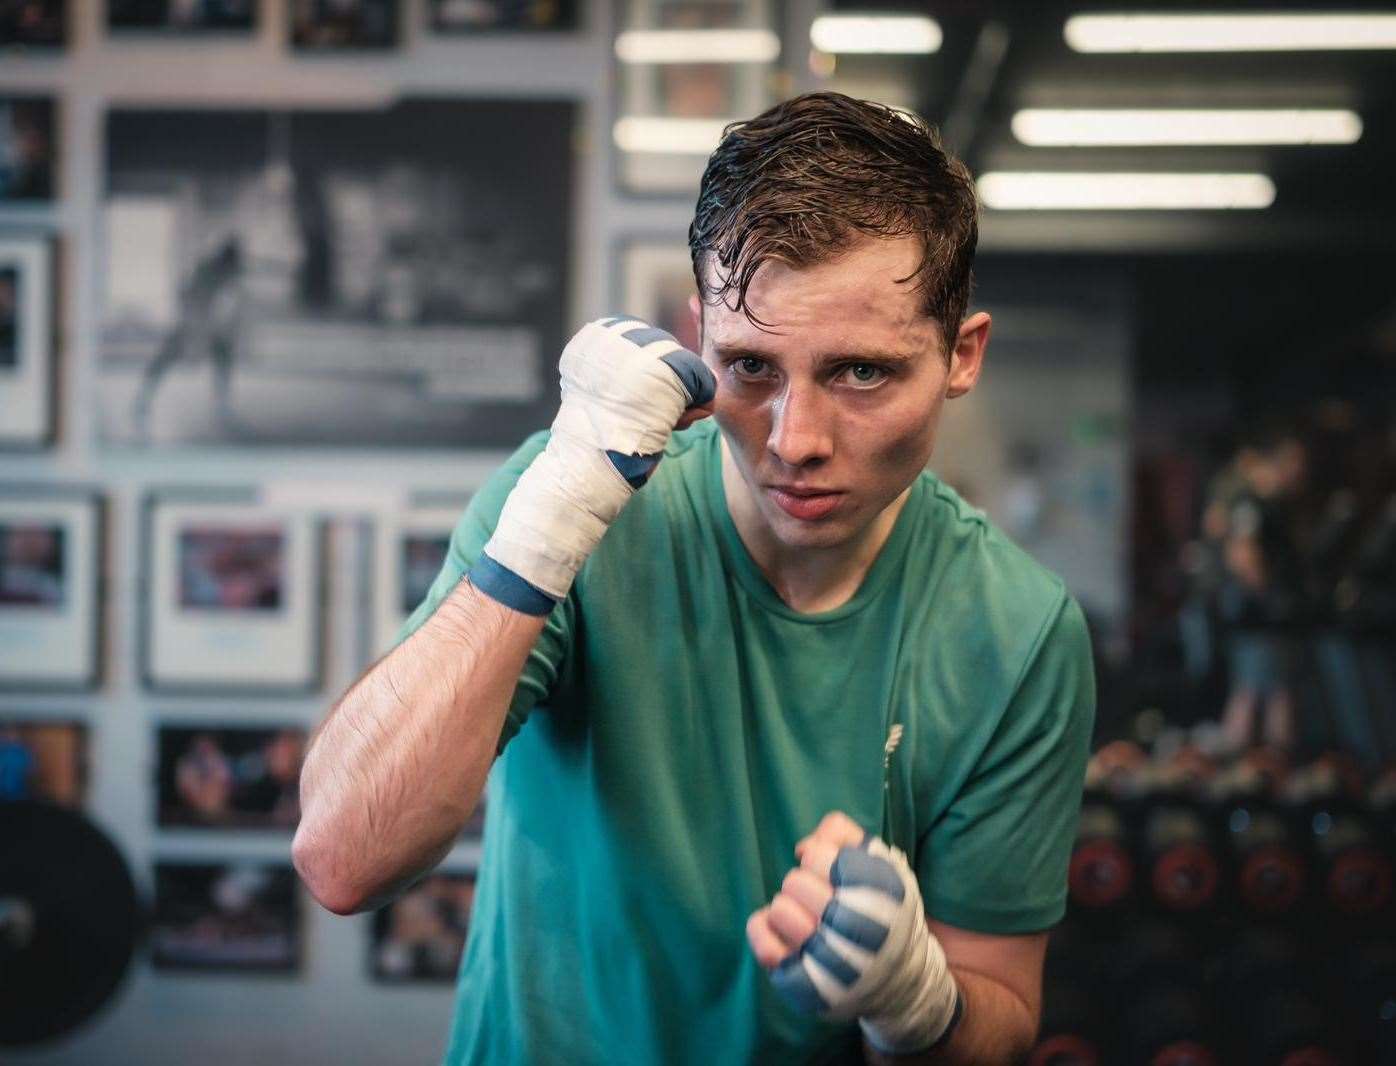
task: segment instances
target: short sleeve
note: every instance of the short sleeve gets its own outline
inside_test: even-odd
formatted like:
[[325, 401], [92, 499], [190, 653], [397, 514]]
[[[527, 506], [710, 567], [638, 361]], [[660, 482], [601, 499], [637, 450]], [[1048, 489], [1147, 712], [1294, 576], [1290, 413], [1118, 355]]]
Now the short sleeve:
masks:
[[[423, 600], [404, 623], [398, 636], [398, 644], [416, 632], [432, 615], [476, 561], [493, 532], [505, 502], [521, 474], [546, 445], [548, 436], [544, 431], [531, 436], [488, 480], [472, 499], [453, 532], [443, 565]], [[500, 753], [522, 726], [531, 710], [539, 703], [546, 701], [565, 677], [575, 607], [570, 598], [555, 606], [524, 666], [504, 723], [498, 746]]]
[[1077, 602], [1067, 596], [1028, 663], [998, 726], [958, 796], [919, 842], [917, 872], [927, 913], [938, 920], [964, 929], [1004, 935], [1041, 931], [1057, 923], [1065, 914], [1068, 864], [1076, 832], [1095, 711], [1095, 681], [1088, 630]]

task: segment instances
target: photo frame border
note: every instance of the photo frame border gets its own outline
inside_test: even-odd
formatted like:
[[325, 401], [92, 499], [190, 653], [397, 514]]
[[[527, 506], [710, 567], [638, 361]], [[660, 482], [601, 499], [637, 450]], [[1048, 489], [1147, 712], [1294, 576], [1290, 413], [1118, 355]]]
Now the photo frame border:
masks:
[[457, 490], [414, 490], [406, 494], [401, 508], [376, 516], [365, 524], [364, 545], [361, 564], [365, 592], [360, 627], [360, 661], [365, 664], [371, 663], [391, 648], [378, 646], [385, 634], [380, 628], [388, 614], [387, 599], [402, 590], [385, 580], [382, 553], [385, 549], [384, 538], [393, 534], [400, 548], [403, 526], [416, 516], [435, 511], [454, 511], [456, 517], [451, 528], [452, 532], [479, 487], [472, 488], [463, 487]]
[[296, 825], [222, 825], [165, 821], [162, 817], [161, 775], [163, 764], [162, 738], [165, 730], [202, 731], [217, 733], [246, 731], [273, 734], [290, 728], [303, 733], [307, 750], [315, 726], [289, 716], [264, 719], [220, 711], [207, 719], [185, 712], [167, 714], [156, 712], [147, 721], [153, 755], [150, 777], [151, 803], [151, 825], [156, 832], [175, 834], [212, 834], [218, 838], [231, 838], [241, 834], [251, 834], [259, 838], [287, 837], [295, 831]]
[[146, 489], [141, 498], [139, 527], [141, 542], [137, 598], [137, 675], [141, 689], [151, 694], [190, 697], [209, 695], [235, 697], [307, 697], [319, 692], [324, 682], [326, 651], [325, 617], [327, 585], [327, 524], [320, 514], [307, 514], [313, 555], [307, 621], [310, 630], [308, 675], [304, 685], [262, 684], [240, 680], [195, 682], [160, 681], [153, 668], [155, 606], [152, 602], [155, 581], [154, 528], [157, 509], [169, 504], [260, 506], [262, 493], [255, 487], [211, 487], [167, 486]]
[[625, 293], [628, 278], [627, 255], [635, 248], [641, 246], [671, 246], [687, 250], [687, 237], [657, 229], [625, 231], [616, 236], [612, 243], [611, 260], [608, 283], [608, 313], [642, 315], [649, 312], [648, 308], [632, 308], [625, 305]]
[[91, 692], [99, 688], [105, 676], [107, 663], [104, 618], [107, 607], [108, 569], [107, 565], [109, 504], [101, 488], [94, 486], [0, 481], [0, 499], [58, 500], [64, 502], [85, 503], [92, 508], [93, 536], [92, 612], [85, 624], [90, 628], [93, 651], [85, 674], [68, 682], [0, 674], [0, 693], [22, 692], [39, 694]]
[[[205, 854], [182, 851], [170, 845], [158, 845], [152, 849], [145, 866], [149, 873], [150, 890], [147, 919], [147, 937], [142, 949], [144, 965], [155, 975], [186, 975], [197, 978], [202, 975], [239, 979], [302, 979], [306, 973], [308, 945], [308, 923], [312, 916], [304, 898], [304, 889], [291, 861], [274, 855], [214, 853]], [[158, 872], [160, 867], [214, 867], [251, 866], [291, 872], [291, 929], [292, 957], [289, 964], [191, 965], [157, 961], [152, 935], [157, 922]]]
[[0, 225], [0, 243], [32, 241], [41, 248], [47, 263], [42, 273], [45, 287], [39, 333], [43, 339], [41, 358], [43, 365], [38, 368], [37, 376], [45, 393], [45, 400], [40, 406], [41, 429], [38, 435], [30, 438], [0, 436], [0, 454], [12, 453], [29, 454], [51, 450], [56, 445], [58, 436], [59, 406], [58, 399], [59, 381], [58, 364], [60, 344], [59, 322], [60, 240], [51, 231], [33, 227], [12, 227]]
[[357, 42], [335, 45], [304, 44], [296, 42], [296, 0], [286, 0], [284, 11], [284, 35], [285, 47], [289, 54], [298, 58], [307, 58], [317, 56], [383, 56], [410, 47], [411, 13], [413, 6], [410, 0], [389, 0], [393, 8], [392, 39], [386, 42]]
[[[381, 941], [378, 934], [379, 922], [387, 922], [389, 910], [401, 900], [400, 896], [373, 913], [372, 920], [367, 925], [367, 935], [365, 939], [365, 978], [372, 987], [382, 989], [415, 989], [443, 987], [453, 984], [455, 977], [444, 979], [414, 976], [399, 978], [381, 976], [376, 965], [377, 952]], [[481, 869], [478, 861], [474, 863], [455, 861], [448, 858], [439, 866], [433, 869], [407, 889], [404, 894], [432, 876], [468, 877], [475, 882], [477, 901], [481, 879]], [[469, 943], [469, 933], [462, 946], [462, 962]], [[471, 929], [475, 922], [474, 902], [472, 902]]]
[[[614, 128], [619, 119], [625, 116], [625, 79], [623, 65], [610, 56], [616, 67], [608, 95], [610, 111], [605, 129], [606, 149], [610, 170], [610, 186], [619, 200], [653, 204], [674, 204], [693, 203], [697, 195], [703, 169], [701, 165], [690, 188], [640, 187], [627, 180], [623, 163], [626, 153], [615, 143]], [[789, 43], [787, 39], [784, 0], [760, 0], [766, 7], [768, 18], [767, 27], [780, 39], [781, 51], [777, 58], [767, 63], [739, 64], [734, 66], [758, 66], [764, 68], [761, 77], [769, 79], [789, 69]], [[629, 28], [626, 17], [631, 7], [643, 4], [656, 4], [657, 0], [614, 0], [605, 26], [608, 55], [614, 50], [614, 44], [619, 34]], [[729, 122], [751, 117], [778, 102], [780, 95], [768, 89], [764, 94], [765, 99], [751, 115], [729, 116]], [[660, 64], [636, 64], [640, 66], [654, 67]]]

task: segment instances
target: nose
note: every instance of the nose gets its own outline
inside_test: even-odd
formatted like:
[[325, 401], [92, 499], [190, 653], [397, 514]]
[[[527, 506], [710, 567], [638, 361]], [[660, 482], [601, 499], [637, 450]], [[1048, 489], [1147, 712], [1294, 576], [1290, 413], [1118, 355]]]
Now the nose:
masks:
[[791, 467], [801, 467], [824, 462], [833, 455], [833, 412], [826, 408], [827, 401], [817, 385], [791, 382], [773, 404], [771, 429], [768, 441], [768, 450], [784, 464]]

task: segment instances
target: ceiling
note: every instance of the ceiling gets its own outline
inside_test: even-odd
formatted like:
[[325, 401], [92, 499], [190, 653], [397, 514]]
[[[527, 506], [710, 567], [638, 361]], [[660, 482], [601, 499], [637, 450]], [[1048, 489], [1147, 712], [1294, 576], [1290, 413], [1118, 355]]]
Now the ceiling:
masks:
[[[981, 245], [985, 250], [1160, 252], [1291, 250], [1378, 251], [1396, 247], [1396, 51], [1146, 54], [1082, 54], [1068, 48], [1061, 31], [1068, 15], [1087, 12], [1340, 10], [1396, 13], [1396, 4], [1342, 3], [1187, 4], [1017, 3], [946, 0], [896, 4], [843, 0], [831, 6], [836, 11], [909, 9], [935, 17], [945, 36], [940, 50], [931, 56], [895, 57], [840, 56], [827, 87], [884, 98], [894, 94], [941, 127], [947, 143], [978, 175], [991, 170], [1260, 171], [1276, 184], [1276, 199], [1268, 209], [1221, 211], [984, 211]], [[1022, 107], [1192, 108], [1213, 107], [1279, 108], [1340, 107], [1357, 111], [1365, 128], [1352, 146], [1311, 146], [1036, 148], [1019, 143], [1009, 128], [1012, 115]]]

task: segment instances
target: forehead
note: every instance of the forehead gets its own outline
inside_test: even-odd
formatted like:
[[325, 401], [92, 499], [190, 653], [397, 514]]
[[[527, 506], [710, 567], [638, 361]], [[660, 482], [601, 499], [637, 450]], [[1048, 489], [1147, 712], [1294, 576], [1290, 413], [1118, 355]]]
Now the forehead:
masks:
[[862, 348], [897, 349], [913, 354], [936, 342], [937, 321], [925, 314], [914, 274], [922, 256], [922, 242], [910, 237], [893, 239], [865, 237], [831, 259], [798, 268], [770, 260], [760, 266], [747, 291], [747, 303], [754, 315], [768, 325], [766, 331], [752, 323], [745, 313], [719, 303], [704, 307], [704, 330], [715, 343], [725, 345], [753, 344], [765, 350], [775, 344], [817, 340], [826, 344], [837, 344], [851, 351]]

